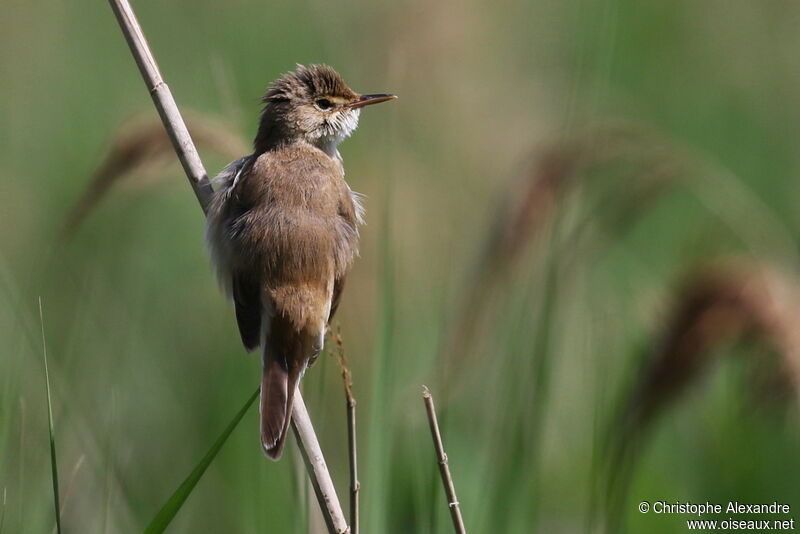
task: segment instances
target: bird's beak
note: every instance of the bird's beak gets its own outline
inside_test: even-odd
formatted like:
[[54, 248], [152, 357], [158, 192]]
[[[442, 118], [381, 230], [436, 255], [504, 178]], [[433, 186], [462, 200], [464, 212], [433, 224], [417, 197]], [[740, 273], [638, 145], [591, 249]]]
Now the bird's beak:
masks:
[[367, 95], [362, 95], [354, 102], [346, 105], [345, 107], [352, 109], [356, 108], [360, 108], [368, 105], [375, 104], [392, 100], [399, 98], [395, 95], [391, 94], [371, 94]]

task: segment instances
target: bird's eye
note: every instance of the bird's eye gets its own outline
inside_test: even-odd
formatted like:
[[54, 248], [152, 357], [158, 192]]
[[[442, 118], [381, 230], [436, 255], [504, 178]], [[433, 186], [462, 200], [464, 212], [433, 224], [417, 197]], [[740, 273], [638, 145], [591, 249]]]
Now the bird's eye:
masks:
[[329, 109], [333, 106], [332, 105], [331, 101], [327, 99], [317, 99], [315, 103], [320, 109], [325, 110]]

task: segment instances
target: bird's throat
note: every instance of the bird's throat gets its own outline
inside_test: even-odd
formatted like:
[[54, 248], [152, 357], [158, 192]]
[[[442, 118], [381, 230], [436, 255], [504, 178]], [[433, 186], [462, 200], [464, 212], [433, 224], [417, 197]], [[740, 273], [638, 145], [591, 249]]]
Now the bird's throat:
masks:
[[344, 139], [343, 136], [324, 136], [316, 139], [311, 143], [324, 152], [330, 157], [342, 161], [341, 155], [338, 150], [338, 144]]

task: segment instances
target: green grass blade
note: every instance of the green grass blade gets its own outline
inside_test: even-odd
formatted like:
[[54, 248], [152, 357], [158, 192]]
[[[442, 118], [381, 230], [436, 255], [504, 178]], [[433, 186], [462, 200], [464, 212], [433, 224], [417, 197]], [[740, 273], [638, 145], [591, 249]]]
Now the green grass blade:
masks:
[[2, 510], [0, 510], [0, 534], [2, 534], [4, 528], [5, 518], [6, 504], [7, 490], [5, 487], [3, 490], [2, 506]]
[[41, 330], [43, 355], [45, 372], [48, 413], [48, 423], [51, 463], [54, 506], [57, 530], [58, 534], [62, 533], [60, 514], [60, 501], [58, 475], [57, 461], [56, 454], [51, 394], [45, 337], [41, 296], [39, 298], [39, 311]]
[[260, 388], [256, 390], [246, 402], [203, 458], [184, 481], [170, 497], [145, 529], [143, 534], [162, 534], [173, 519], [195, 487], [206, 470], [217, 455], [231, 434], [258, 396]]

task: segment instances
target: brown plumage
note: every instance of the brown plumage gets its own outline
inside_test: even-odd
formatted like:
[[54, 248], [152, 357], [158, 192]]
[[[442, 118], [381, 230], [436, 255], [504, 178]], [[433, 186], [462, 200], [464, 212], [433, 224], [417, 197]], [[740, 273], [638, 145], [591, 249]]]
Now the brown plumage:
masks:
[[356, 128], [361, 106], [395, 98], [390, 95], [360, 95], [352, 91], [332, 68], [325, 66], [298, 67], [296, 71], [283, 76], [270, 87], [264, 97], [265, 106], [254, 145], [254, 153], [230, 164], [217, 178], [219, 185], [208, 212], [207, 235], [212, 261], [224, 290], [233, 299], [242, 342], [249, 351], [260, 346], [262, 359], [261, 408], [261, 442], [267, 457], [280, 458], [291, 415], [293, 395], [301, 376], [322, 350], [326, 326], [336, 309], [347, 272], [358, 252], [358, 224], [362, 218], [358, 198], [344, 181], [344, 169], [336, 146]]

